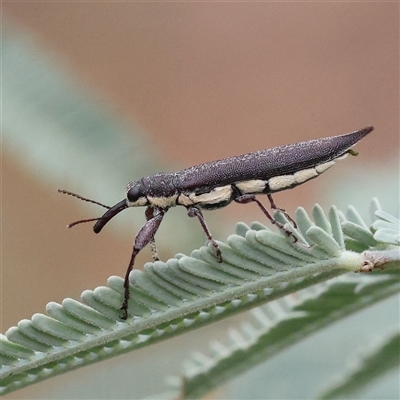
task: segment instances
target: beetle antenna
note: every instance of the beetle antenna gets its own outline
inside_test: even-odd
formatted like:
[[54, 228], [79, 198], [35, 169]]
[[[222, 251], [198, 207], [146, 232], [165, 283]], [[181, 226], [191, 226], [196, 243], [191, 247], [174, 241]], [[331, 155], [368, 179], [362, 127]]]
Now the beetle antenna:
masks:
[[[74, 193], [63, 189], [58, 189], [58, 192], [64, 194], [72, 196], [84, 201], [88, 202], [101, 206], [108, 209], [112, 208], [99, 202], [89, 199]], [[89, 220], [81, 221], [83, 222], [87, 222], [92, 221], [100, 219], [98, 218]]]
[[[105, 208], [109, 209], [112, 208], [108, 206], [101, 203], [84, 197], [72, 192], [62, 189], [58, 189], [58, 193], [69, 195], [77, 198], [81, 200], [101, 206]], [[84, 219], [73, 222], [67, 225], [67, 228], [71, 228], [76, 225], [83, 223], [89, 222], [98, 221], [102, 218], [101, 217], [97, 217], [97, 218]]]
[[101, 219], [101, 217], [96, 218], [84, 219], [73, 222], [67, 225], [67, 228], [71, 228], [76, 225], [83, 223], [95, 221], [97, 221]]

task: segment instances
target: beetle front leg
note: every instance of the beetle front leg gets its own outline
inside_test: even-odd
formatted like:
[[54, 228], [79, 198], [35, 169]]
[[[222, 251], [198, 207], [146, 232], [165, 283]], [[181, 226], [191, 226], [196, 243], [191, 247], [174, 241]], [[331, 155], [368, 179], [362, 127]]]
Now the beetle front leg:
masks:
[[129, 276], [134, 266], [135, 258], [138, 253], [148, 244], [152, 242], [152, 240], [154, 244], [154, 237], [160, 225], [164, 215], [166, 211], [159, 209], [157, 214], [154, 215], [154, 208], [153, 210], [153, 217], [146, 222], [136, 235], [130, 262], [125, 275], [124, 284], [124, 301], [120, 309], [123, 311], [122, 319], [126, 320], [128, 316], [128, 303], [130, 295], [130, 289]]
[[[234, 198], [234, 201], [240, 204], [246, 204], [252, 202], [256, 202], [260, 208], [267, 217], [271, 222], [273, 224], [274, 224], [280, 229], [285, 232], [285, 234], [293, 238], [294, 242], [297, 242], [298, 239], [294, 236], [294, 234], [281, 223], [277, 221], [263, 205], [256, 197], [255, 195], [251, 194], [245, 194], [243, 195], [239, 195], [238, 197]], [[280, 209], [276, 207], [274, 203], [274, 207], [270, 206], [273, 208]], [[272, 196], [270, 200], [271, 201], [272, 200]], [[285, 214], [286, 216], [286, 211]]]
[[217, 243], [213, 238], [207, 226], [206, 222], [202, 213], [197, 207], [191, 206], [192, 207], [187, 207], [189, 217], [197, 217], [202, 227], [204, 232], [214, 248], [218, 262], [220, 263], [223, 261], [221, 251]]

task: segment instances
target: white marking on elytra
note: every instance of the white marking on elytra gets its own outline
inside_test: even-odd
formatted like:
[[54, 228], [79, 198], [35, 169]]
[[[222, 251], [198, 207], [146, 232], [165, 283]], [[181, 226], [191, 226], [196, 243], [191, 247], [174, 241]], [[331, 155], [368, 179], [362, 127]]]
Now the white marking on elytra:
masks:
[[309, 168], [311, 169], [307, 169], [296, 172], [293, 176], [294, 176], [294, 180], [296, 184], [300, 184], [305, 182], [309, 180], [318, 176], [318, 172], [313, 168]]
[[[328, 169], [332, 167], [335, 163], [335, 161], [331, 161], [323, 164], [321, 164], [315, 167], [315, 171], [316, 170], [318, 174], [321, 174]], [[339, 158], [338, 159], [344, 158], [346, 156]], [[346, 155], [347, 157], [347, 154]]]
[[238, 182], [234, 185], [238, 188], [242, 194], [248, 194], [259, 193], [263, 192], [266, 187], [266, 181], [264, 180], [250, 180], [248, 181]]
[[295, 183], [295, 179], [293, 175], [283, 175], [281, 176], [277, 176], [269, 179], [268, 182], [269, 187], [271, 191], [278, 191], [283, 190], [291, 187], [296, 184]]
[[329, 161], [329, 162], [321, 164], [313, 168], [306, 169], [298, 171], [291, 175], [284, 175], [271, 178], [267, 181], [271, 192], [279, 191], [290, 188], [294, 187], [314, 178], [315, 178], [334, 165], [336, 163], [333, 161]]
[[232, 195], [232, 189], [231, 185], [225, 185], [227, 186], [217, 187], [209, 192], [197, 195], [193, 193], [186, 194], [182, 193], [179, 195], [178, 204], [186, 206], [195, 205], [199, 205], [206, 204], [204, 205], [217, 204], [226, 201], [230, 199]]

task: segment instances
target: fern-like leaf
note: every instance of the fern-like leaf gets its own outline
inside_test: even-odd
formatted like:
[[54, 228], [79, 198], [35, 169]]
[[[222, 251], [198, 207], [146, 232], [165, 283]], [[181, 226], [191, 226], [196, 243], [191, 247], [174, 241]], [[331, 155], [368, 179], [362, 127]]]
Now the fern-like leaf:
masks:
[[[340, 215], [334, 207], [326, 217], [318, 205], [312, 211], [318, 224], [311, 223], [303, 209], [297, 212], [298, 229], [293, 233], [301, 239], [294, 243], [291, 237], [262, 228], [259, 224], [249, 227], [239, 223], [236, 234], [229, 237], [226, 244], [220, 243], [224, 259], [222, 265], [216, 262], [211, 248], [203, 247], [188, 256], [180, 256], [165, 263], [159, 262], [146, 264], [143, 272], [135, 270], [131, 275], [131, 300], [129, 306], [130, 317], [126, 323], [120, 320], [123, 295], [123, 279], [119, 277], [109, 278], [107, 287], [100, 287], [82, 294], [83, 303], [67, 298], [61, 304], [51, 303], [47, 306], [47, 315], [35, 314], [31, 320], [21, 320], [17, 327], [11, 327], [1, 339], [0, 355], [2, 359], [1, 380], [3, 394], [58, 374], [150, 344], [221, 319], [349, 271], [362, 271], [366, 261], [365, 255], [346, 250], [344, 246], [345, 241], [338, 225]], [[366, 246], [369, 239], [364, 235], [358, 235], [354, 241]], [[373, 258], [368, 266], [373, 268]]]

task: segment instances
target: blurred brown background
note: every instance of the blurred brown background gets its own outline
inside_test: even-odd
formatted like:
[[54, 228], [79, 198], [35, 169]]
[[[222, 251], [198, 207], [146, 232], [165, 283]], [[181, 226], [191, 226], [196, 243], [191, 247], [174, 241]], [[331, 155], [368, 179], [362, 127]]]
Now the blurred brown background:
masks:
[[[2, 2], [3, 22], [31, 36], [41, 49], [49, 52], [77, 83], [89, 88], [123, 116], [142, 127], [166, 162], [185, 166], [255, 150], [307, 139], [344, 133], [374, 124], [376, 131], [358, 146], [359, 158], [346, 160], [317, 181], [276, 196], [276, 202], [291, 212], [298, 204], [309, 208], [329, 186], [331, 182], [357, 163], [364, 163], [365, 169], [372, 170], [384, 160], [399, 157], [399, 4], [386, 2], [288, 3], [253, 3], [55, 2]], [[125, 241], [106, 230], [99, 236], [93, 235], [90, 228], [67, 231], [64, 224], [73, 220], [86, 217], [78, 202], [66, 201], [54, 189], [32, 177], [5, 148], [2, 160], [2, 271], [2, 331], [35, 312], [43, 312], [45, 304], [50, 300], [59, 301], [68, 296], [77, 298], [82, 290], [104, 284], [109, 274], [123, 274], [135, 232], [127, 232]], [[263, 218], [258, 211], [249, 207], [235, 205], [222, 213], [225, 219], [250, 221]], [[95, 270], [81, 270], [81, 266], [95, 265]], [[19, 295], [33, 289], [28, 300]], [[141, 263], [150, 259], [149, 251], [144, 253]], [[183, 211], [175, 218], [186, 218]], [[118, 199], [124, 195], [122, 186]]]

